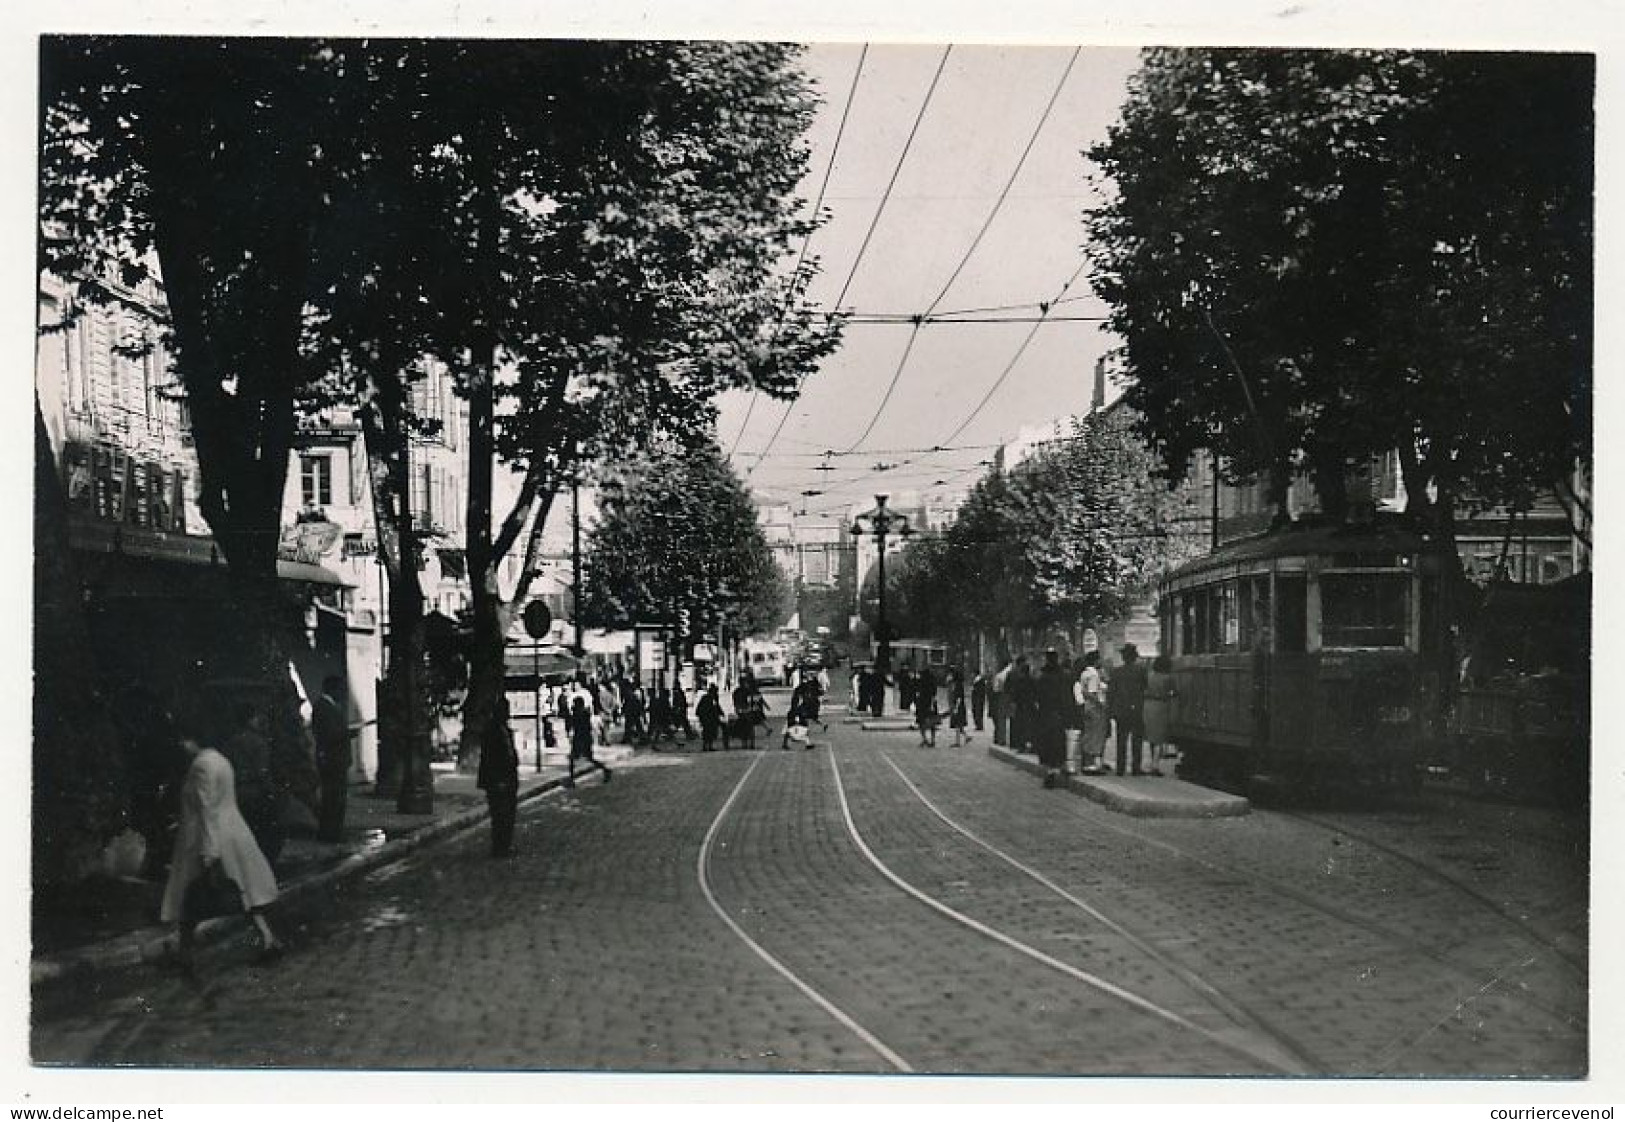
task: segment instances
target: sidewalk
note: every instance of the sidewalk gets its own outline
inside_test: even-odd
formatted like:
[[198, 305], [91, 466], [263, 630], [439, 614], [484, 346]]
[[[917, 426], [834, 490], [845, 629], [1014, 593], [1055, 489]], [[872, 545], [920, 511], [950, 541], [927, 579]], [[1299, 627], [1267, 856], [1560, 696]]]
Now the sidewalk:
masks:
[[[1061, 782], [1064, 788], [1121, 813], [1139, 817], [1213, 818], [1246, 815], [1251, 811], [1247, 798], [1214, 790], [1171, 777], [1066, 774]], [[990, 745], [987, 752], [995, 759], [1039, 776], [1045, 772], [1036, 757], [1022, 754], [998, 745]]]
[[[488, 817], [485, 799], [472, 774], [458, 774], [451, 763], [434, 764], [434, 809], [429, 815], [402, 815], [395, 810], [394, 799], [372, 796], [368, 787], [353, 787], [348, 800], [343, 841], [334, 844], [315, 840], [313, 826], [294, 827], [274, 866], [283, 901], [341, 878], [397, 859], [419, 846], [480, 823]], [[172, 929], [158, 922], [163, 880], [99, 880], [58, 897], [34, 896], [32, 912], [33, 953], [30, 976], [35, 985], [75, 972], [131, 965], [158, 959], [165, 953]], [[533, 759], [520, 765], [520, 803], [563, 785], [566, 756], [548, 752], [538, 772]], [[241, 916], [208, 919], [196, 931], [200, 943], [242, 928]], [[614, 765], [631, 751], [618, 745], [598, 750], [599, 758]], [[601, 782], [595, 774], [581, 782]]]

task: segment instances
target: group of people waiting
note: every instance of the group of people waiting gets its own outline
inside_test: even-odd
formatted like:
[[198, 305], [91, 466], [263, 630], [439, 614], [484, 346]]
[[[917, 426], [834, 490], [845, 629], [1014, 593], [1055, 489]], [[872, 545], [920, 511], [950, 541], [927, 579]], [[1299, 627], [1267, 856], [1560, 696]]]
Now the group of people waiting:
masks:
[[1016, 657], [988, 679], [979, 676], [973, 686], [973, 714], [980, 729], [984, 699], [994, 724], [994, 743], [1037, 755], [1045, 771], [1045, 786], [1056, 786], [1068, 767], [1067, 744], [1069, 729], [1081, 733], [1081, 770], [1086, 774], [1101, 774], [1109, 770], [1105, 762], [1107, 743], [1115, 731], [1117, 775], [1161, 775], [1160, 764], [1169, 747], [1169, 708], [1176, 691], [1168, 657], [1159, 655], [1146, 668], [1134, 643], [1125, 643], [1120, 650], [1121, 662], [1107, 673], [1096, 650], [1071, 661], [1063, 661], [1055, 649], [1047, 649], [1035, 674], [1025, 656]]

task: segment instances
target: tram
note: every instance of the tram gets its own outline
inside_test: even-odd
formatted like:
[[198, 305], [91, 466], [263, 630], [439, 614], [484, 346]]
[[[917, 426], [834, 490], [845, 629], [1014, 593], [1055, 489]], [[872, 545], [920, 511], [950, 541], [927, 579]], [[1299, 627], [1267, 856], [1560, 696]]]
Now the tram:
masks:
[[939, 674], [949, 665], [949, 646], [945, 641], [929, 638], [898, 638], [889, 643], [892, 668], [908, 667], [914, 670], [930, 669]]
[[1445, 559], [1412, 523], [1382, 518], [1362, 525], [1303, 523], [1263, 536], [1231, 543], [1170, 573], [1158, 587], [1162, 651], [1170, 655], [1177, 693], [1170, 710], [1170, 736], [1181, 752], [1180, 774], [1232, 786], [1267, 779], [1290, 785], [1330, 781], [1410, 785], [1420, 781], [1425, 749], [1437, 736], [1446, 662], [1438, 619]]

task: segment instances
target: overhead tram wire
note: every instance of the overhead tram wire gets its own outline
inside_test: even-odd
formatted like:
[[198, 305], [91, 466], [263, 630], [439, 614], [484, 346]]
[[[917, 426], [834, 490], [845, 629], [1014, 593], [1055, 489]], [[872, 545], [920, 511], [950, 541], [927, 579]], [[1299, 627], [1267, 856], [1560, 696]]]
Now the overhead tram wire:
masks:
[[[816, 459], [860, 455], [884, 456], [889, 455], [905, 456], [972, 451], [989, 451], [1001, 447], [1002, 443], [990, 443], [901, 448], [867, 449], [860, 452], [844, 452], [832, 450], [821, 452], [782, 452], [770, 453], [770, 458], [781, 459], [795, 458]], [[753, 456], [757, 454], [748, 450], [744, 455]]]
[[[1050, 319], [1049, 312], [1066, 299], [1066, 295], [1088, 264], [1086, 258], [1063, 285], [1055, 298], [1040, 304], [1040, 315], [1022, 341], [1013, 357], [986, 393], [971, 412], [940, 444], [948, 445], [964, 431], [986, 406], [993, 396], [1009, 377], [1042, 325]], [[906, 466], [915, 461], [905, 460], [899, 466]]]
[[913, 319], [913, 327], [885, 393], [865, 429], [846, 450], [851, 451], [858, 449], [872, 432], [893, 396], [919, 335], [920, 327], [930, 319], [979, 247], [1002, 207], [1025, 165], [1081, 53], [1081, 46], [1075, 48], [1040, 115], [1009, 177], [980, 228], [948, 279], [923, 313]]
[[999, 376], [966, 418], [940, 443], [945, 444], [951, 443], [971, 424], [1009, 377], [1047, 317], [1049, 310], [1066, 294], [1081, 275], [1089, 263], [1085, 259], [1062, 287], [1055, 300], [1041, 306], [1042, 314], [1025, 337], [1014, 355]]
[[967, 316], [951, 317], [942, 315], [930, 316], [902, 313], [856, 314], [842, 318], [849, 324], [868, 325], [909, 326], [1000, 324], [1086, 322], [1094, 323], [1107, 322], [1110, 317], [1102, 315], [1062, 316], [1025, 316], [971, 317]]
[[[821, 211], [833, 170], [837, 160], [848, 118], [862, 74], [869, 44], [863, 43], [843, 109], [826, 168], [812, 210], [815, 223]], [[815, 230], [811, 230], [803, 241], [795, 265], [790, 274], [791, 289], [780, 317], [780, 330], [794, 300], [795, 284]], [[747, 429], [756, 404], [761, 395], [760, 390], [752, 393], [745, 418], [727, 457], [732, 458]]]
[[[931, 102], [953, 47], [951, 43], [945, 47], [925, 96], [867, 231], [859, 247], [848, 274], [832, 306], [838, 312], [853, 282], [890, 199], [903, 166]], [[797, 392], [793, 395], [765, 449], [771, 449], [788, 419], [799, 397], [799, 386]], [[761, 462], [759, 457], [746, 474], [747, 479], [752, 475]]]

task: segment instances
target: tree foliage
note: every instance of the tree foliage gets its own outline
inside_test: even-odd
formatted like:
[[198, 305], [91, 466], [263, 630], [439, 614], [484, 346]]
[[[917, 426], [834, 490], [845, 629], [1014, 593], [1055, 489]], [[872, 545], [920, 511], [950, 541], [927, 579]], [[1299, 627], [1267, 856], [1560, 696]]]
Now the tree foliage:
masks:
[[1293, 473], [1312, 474], [1327, 511], [1342, 512], [1346, 467], [1398, 448], [1412, 501], [1423, 510], [1435, 496], [1446, 519], [1459, 497], [1521, 509], [1589, 456], [1593, 65], [1584, 56], [1356, 51], [1171, 49], [1147, 51], [1118, 122], [1091, 151], [1107, 201], [1086, 217], [1095, 291], [1112, 307], [1109, 325], [1124, 341], [1129, 401], [1143, 418], [1141, 430], [1176, 479], [1202, 449], [1217, 451], [1235, 477], [1265, 476], [1281, 498]]
[[[1073, 420], [1068, 436], [1045, 446], [1007, 471], [991, 473], [978, 482], [945, 532], [912, 544], [887, 567], [888, 619], [906, 632], [949, 637], [1011, 627], [1033, 629], [1093, 624], [1118, 618], [1147, 594], [1160, 574], [1192, 556], [1202, 546], [1194, 495], [1170, 489], [1156, 478], [1155, 455], [1133, 434], [1133, 413], [1120, 406]], [[872, 569], [864, 604], [874, 597]]]
[[[47, 263], [98, 299], [102, 276], [161, 266], [198, 445], [206, 516], [233, 565], [270, 573], [296, 406], [348, 400], [361, 405], [377, 461], [402, 447], [404, 383], [422, 355], [446, 363], [470, 404], [468, 559], [477, 615], [470, 728], [479, 728], [500, 687], [506, 611], [496, 584], [496, 564], [516, 544], [526, 545], [520, 593], [533, 575], [553, 494], [583, 465], [659, 435], [701, 432], [714, 417], [713, 396], [734, 385], [787, 395], [839, 336], [801, 300], [817, 261], [786, 276], [788, 248], [812, 229], [794, 194], [808, 158], [802, 136], [815, 107], [792, 48], [777, 44], [436, 40], [92, 40], [51, 41], [41, 213]], [[524, 478], [517, 502], [494, 518], [491, 479], [499, 456]], [[400, 480], [375, 462], [374, 477], [388, 497]]]
[[688, 612], [692, 635], [714, 635], [720, 626], [736, 636], [771, 630], [785, 619], [788, 582], [773, 558], [749, 494], [715, 443], [707, 441], [685, 446], [673, 443], [617, 466], [604, 480], [600, 493], [600, 518], [586, 542], [584, 616], [606, 627], [675, 619], [682, 610]]

